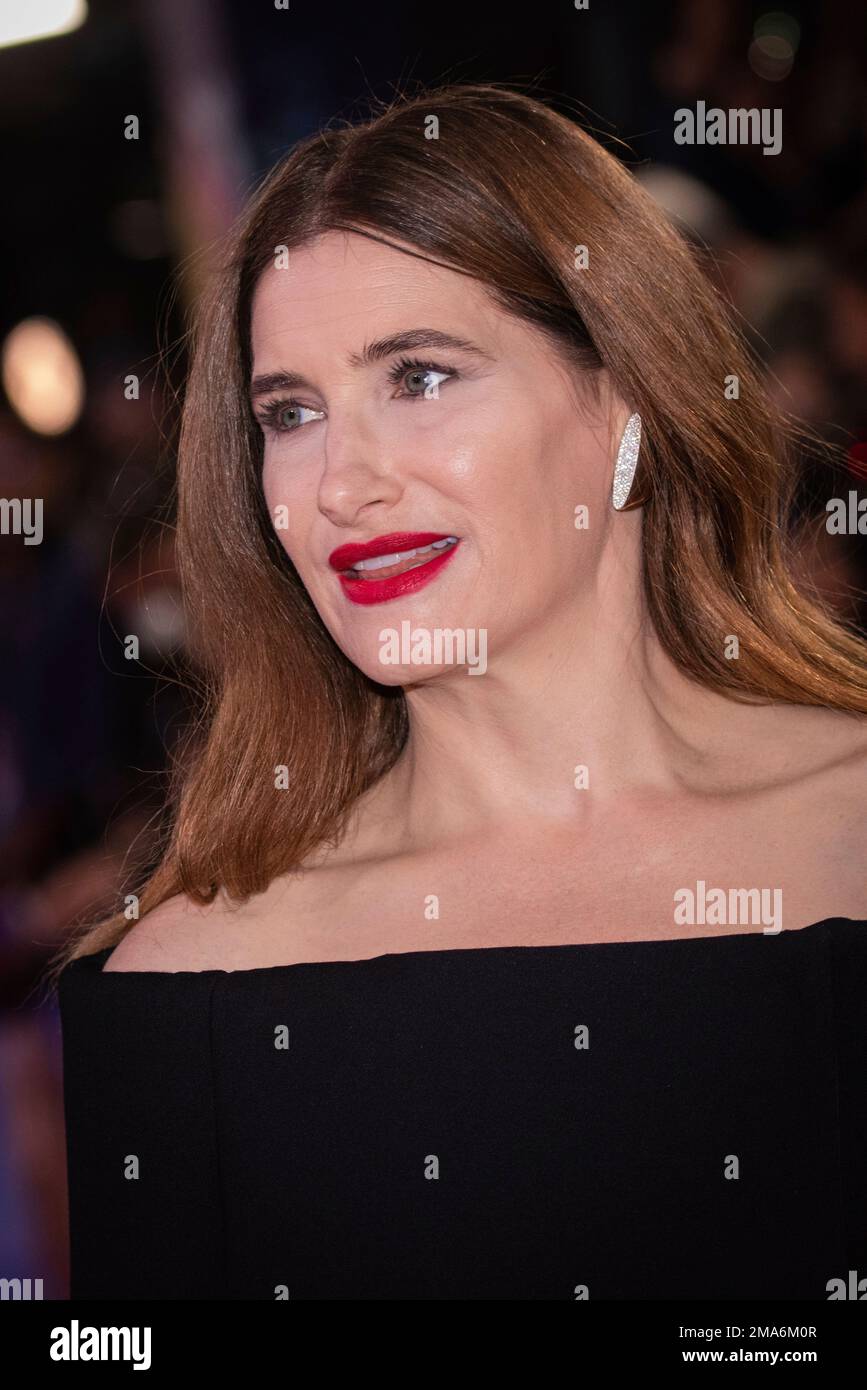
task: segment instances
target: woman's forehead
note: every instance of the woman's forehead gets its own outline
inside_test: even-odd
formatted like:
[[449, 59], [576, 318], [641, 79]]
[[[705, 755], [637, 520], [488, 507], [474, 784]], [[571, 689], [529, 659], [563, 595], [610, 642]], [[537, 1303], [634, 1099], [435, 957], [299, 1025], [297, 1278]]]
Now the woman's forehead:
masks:
[[337, 299], [348, 292], [376, 294], [394, 288], [396, 292], [429, 295], [465, 292], [471, 281], [460, 273], [360, 234], [332, 230], [292, 250], [276, 245], [270, 264], [259, 276], [253, 302], [305, 296], [322, 300]]
[[277, 341], [309, 348], [313, 332], [317, 341], [344, 345], [347, 353], [360, 352], [371, 339], [423, 326], [432, 328], [490, 349], [492, 340], [501, 337], [505, 315], [478, 281], [356, 234], [332, 232], [280, 256], [279, 249], [257, 283], [252, 301], [251, 332], [254, 354]]

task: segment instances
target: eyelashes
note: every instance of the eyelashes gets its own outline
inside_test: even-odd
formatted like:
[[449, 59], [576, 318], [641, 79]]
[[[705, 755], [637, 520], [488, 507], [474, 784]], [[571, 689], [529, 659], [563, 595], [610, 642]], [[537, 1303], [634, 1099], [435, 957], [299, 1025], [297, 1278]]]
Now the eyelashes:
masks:
[[286, 398], [265, 401], [256, 413], [260, 423], [266, 431], [276, 434], [286, 434], [295, 431], [301, 427], [299, 424], [289, 425], [285, 424], [282, 417], [290, 410], [299, 411], [313, 408], [303, 406], [298, 400]]
[[[303, 423], [286, 424], [284, 418], [287, 412], [308, 410], [315, 414], [320, 414], [314, 408], [306, 406], [294, 398], [275, 398], [263, 402], [256, 412], [257, 419], [265, 430], [278, 435], [283, 435], [294, 432], [301, 428]], [[456, 379], [460, 374], [457, 370], [439, 363], [407, 358], [401, 358], [393, 364], [388, 373], [388, 381], [396, 386], [412, 373], [424, 377], [431, 374]], [[405, 392], [400, 398], [406, 400], [425, 399], [428, 387], [422, 385], [421, 390]]]

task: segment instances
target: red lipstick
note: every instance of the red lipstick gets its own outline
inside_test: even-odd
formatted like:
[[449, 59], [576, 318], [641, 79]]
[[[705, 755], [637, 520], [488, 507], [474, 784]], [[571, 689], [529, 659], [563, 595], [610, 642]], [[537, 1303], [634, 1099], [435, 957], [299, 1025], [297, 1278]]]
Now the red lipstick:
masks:
[[[460, 544], [460, 539], [446, 533], [390, 533], [365, 543], [350, 543], [337, 548], [329, 557], [329, 564], [338, 574], [344, 594], [354, 603], [366, 605], [384, 602], [415, 591], [430, 582], [446, 564]], [[393, 564], [365, 567], [362, 562], [395, 556]]]

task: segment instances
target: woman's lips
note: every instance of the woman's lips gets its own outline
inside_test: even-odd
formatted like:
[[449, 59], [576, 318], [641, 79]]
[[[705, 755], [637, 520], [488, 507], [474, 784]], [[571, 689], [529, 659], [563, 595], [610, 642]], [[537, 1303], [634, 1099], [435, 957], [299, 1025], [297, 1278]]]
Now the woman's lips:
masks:
[[351, 544], [340, 547], [331, 554], [328, 561], [337, 572], [344, 594], [354, 603], [366, 605], [388, 601], [419, 589], [431, 581], [446, 564], [460, 543], [459, 538], [438, 533], [393, 533], [363, 544]]

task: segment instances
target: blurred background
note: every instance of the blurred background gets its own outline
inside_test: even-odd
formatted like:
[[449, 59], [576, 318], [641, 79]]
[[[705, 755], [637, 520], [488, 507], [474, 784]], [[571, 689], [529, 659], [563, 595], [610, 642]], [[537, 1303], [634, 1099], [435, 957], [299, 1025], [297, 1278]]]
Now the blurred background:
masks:
[[[743, 0], [589, 0], [538, 0], [527, 14], [493, 3], [339, 5], [290, 0], [1, 0], [0, 16], [0, 134], [7, 191], [0, 226], [0, 368], [0, 1043], [0, 1277], [42, 1278], [46, 1299], [67, 1296], [65, 1163], [59, 1028], [55, 1005], [39, 993], [40, 972], [73, 922], [113, 903], [128, 856], [147, 863], [173, 744], [184, 724], [183, 631], [172, 552], [171, 518], [175, 395], [184, 378], [184, 316], [200, 285], [199, 254], [223, 233], [254, 184], [292, 143], [334, 117], [363, 118], [371, 98], [389, 99], [397, 87], [448, 80], [520, 83], [606, 139], [696, 242], [712, 250], [716, 274], [765, 361], [774, 393], [834, 450], [800, 460], [797, 528], [799, 565], [849, 622], [867, 629], [865, 537], [827, 531], [827, 500], [867, 497], [867, 89], [864, 82], [867, 8], [851, 0], [757, 5]], [[761, 145], [677, 145], [673, 112], [703, 100], [708, 107], [780, 109], [782, 151], [764, 156]], [[10, 504], [23, 498], [43, 499], [41, 541]]]

